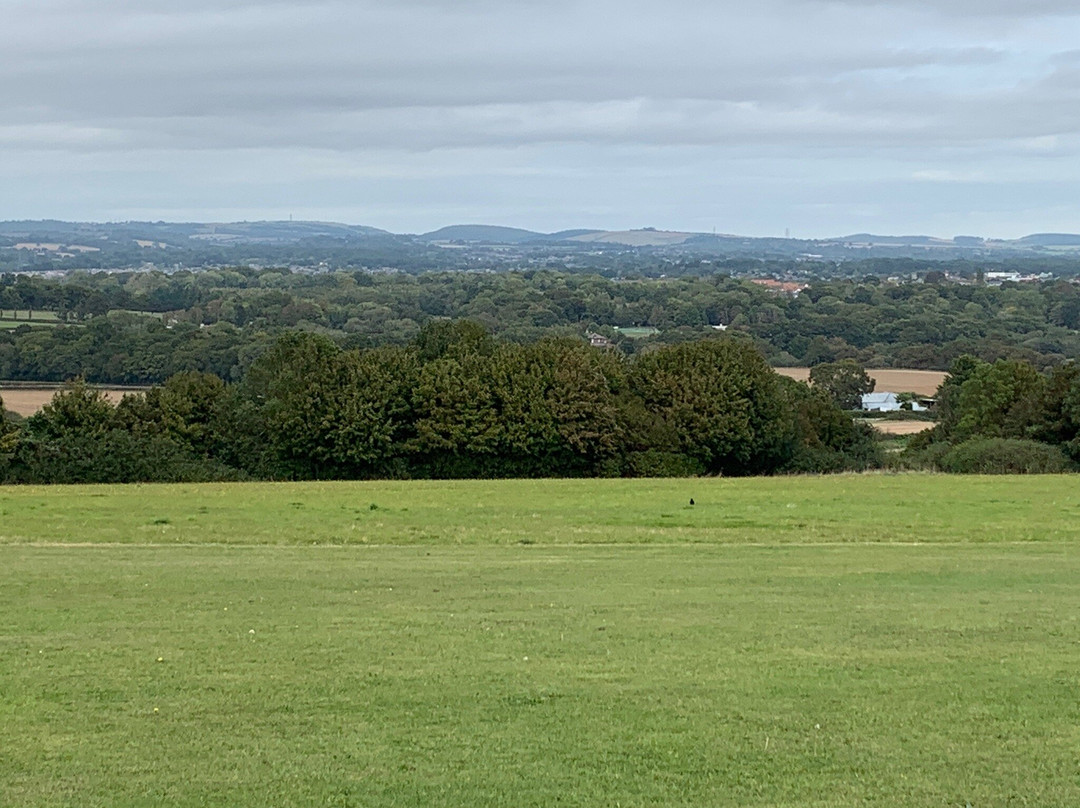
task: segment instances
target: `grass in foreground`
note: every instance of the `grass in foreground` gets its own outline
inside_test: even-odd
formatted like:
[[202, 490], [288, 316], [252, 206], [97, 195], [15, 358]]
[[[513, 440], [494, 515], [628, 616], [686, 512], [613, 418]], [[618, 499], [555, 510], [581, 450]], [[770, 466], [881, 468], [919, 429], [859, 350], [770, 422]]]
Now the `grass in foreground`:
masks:
[[0, 487], [0, 543], [261, 544], [478, 544], [700, 543], [775, 544], [797, 543], [1075, 541], [1080, 508], [1076, 475], [1011, 477], [913, 474], [735, 479], [434, 481], [342, 483]]
[[[1068, 510], [1044, 511], [1068, 490], [1057, 480], [972, 480], [952, 493], [952, 512], [920, 516], [945, 502], [939, 489], [955, 477], [885, 477], [750, 481], [679, 481], [27, 489], [2, 490], [0, 569], [0, 806], [179, 806], [740, 805], [771, 806], [1080, 804], [1074, 751], [1080, 746], [1080, 588]], [[375, 491], [390, 510], [392, 492], [404, 493], [410, 504], [381, 529], [382, 546], [271, 546], [276, 519], [296, 545], [303, 523], [317, 542], [336, 535], [342, 498]], [[189, 512], [210, 501], [200, 523], [212, 545], [138, 546], [160, 535], [145, 531], [147, 514], [180, 507], [185, 495]], [[689, 485], [725, 493], [726, 517], [695, 509], [682, 526], [653, 525], [653, 509]], [[874, 512], [936, 532], [931, 546], [861, 543], [857, 536]], [[767, 519], [784, 517], [788, 498], [811, 515], [804, 531], [781, 520], [777, 544], [758, 544]], [[893, 504], [877, 481], [898, 483], [897, 497], [922, 493], [921, 506]], [[59, 538], [129, 542], [110, 546], [30, 545]], [[605, 526], [632, 544], [597, 546]], [[821, 545], [830, 519], [845, 543]], [[979, 501], [1009, 491], [1012, 509]], [[1024, 513], [1037, 515], [1035, 536], [1018, 527]], [[407, 528], [427, 521], [432, 534], [417, 538]], [[540, 521], [523, 520], [526, 507], [543, 507]], [[586, 543], [561, 535], [579, 523]]]

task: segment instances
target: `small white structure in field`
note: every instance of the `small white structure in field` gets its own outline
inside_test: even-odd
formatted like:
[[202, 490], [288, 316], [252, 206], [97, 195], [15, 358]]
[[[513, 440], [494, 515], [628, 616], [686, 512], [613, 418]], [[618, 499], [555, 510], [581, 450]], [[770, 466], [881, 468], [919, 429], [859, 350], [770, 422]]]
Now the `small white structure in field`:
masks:
[[883, 412], [890, 412], [899, 411], [901, 408], [899, 399], [896, 393], [890, 392], [875, 392], [863, 394], [861, 398], [861, 406], [864, 411]]
[[[861, 407], [863, 411], [878, 412], [892, 412], [899, 411], [905, 408], [897, 393], [890, 392], [876, 392], [861, 395]], [[912, 399], [906, 409], [917, 412], [927, 411], [928, 407], [922, 404], [918, 400]]]

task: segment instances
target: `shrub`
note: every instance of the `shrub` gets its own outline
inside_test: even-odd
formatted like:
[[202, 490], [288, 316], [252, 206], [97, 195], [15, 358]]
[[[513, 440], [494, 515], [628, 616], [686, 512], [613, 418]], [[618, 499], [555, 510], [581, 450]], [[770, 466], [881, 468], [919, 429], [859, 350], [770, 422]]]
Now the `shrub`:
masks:
[[940, 462], [942, 457], [953, 448], [948, 444], [941, 442], [929, 442], [920, 438], [930, 433], [926, 431], [912, 437], [904, 451], [887, 455], [885, 465], [887, 469], [895, 471], [909, 471], [940, 470], [941, 466]]
[[1015, 439], [990, 438], [971, 440], [952, 447], [937, 460], [938, 466], [944, 471], [954, 473], [1006, 474], [1029, 473], [1057, 473], [1074, 470], [1076, 467], [1058, 447], [1029, 440]]
[[646, 450], [629, 453], [619, 473], [627, 477], [688, 477], [701, 476], [707, 472], [697, 459], [677, 452], [654, 449]]

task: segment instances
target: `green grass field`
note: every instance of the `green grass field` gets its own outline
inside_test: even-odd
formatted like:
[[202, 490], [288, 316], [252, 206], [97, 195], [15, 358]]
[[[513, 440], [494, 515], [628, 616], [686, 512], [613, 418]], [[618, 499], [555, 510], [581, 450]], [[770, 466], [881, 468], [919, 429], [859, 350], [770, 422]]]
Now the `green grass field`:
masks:
[[40, 320], [36, 318], [32, 320], [20, 319], [21, 320], [0, 319], [0, 330], [12, 330], [25, 325], [35, 328], [49, 327], [50, 328], [60, 325], [60, 321], [53, 319], [49, 320], [43, 319]]
[[24, 309], [17, 310], [5, 309], [0, 311], [0, 328], [13, 328], [25, 324], [39, 326], [53, 326], [60, 324], [60, 319], [54, 311], [40, 310], [29, 311]]
[[615, 330], [622, 335], [631, 339], [646, 338], [658, 335], [662, 332], [658, 329], [653, 327], [615, 327]]
[[880, 476], [754, 480], [548, 481], [0, 488], [0, 805], [25, 806], [593, 806], [1080, 805], [1080, 555], [1075, 524], [1080, 505], [1075, 477], [992, 478]]

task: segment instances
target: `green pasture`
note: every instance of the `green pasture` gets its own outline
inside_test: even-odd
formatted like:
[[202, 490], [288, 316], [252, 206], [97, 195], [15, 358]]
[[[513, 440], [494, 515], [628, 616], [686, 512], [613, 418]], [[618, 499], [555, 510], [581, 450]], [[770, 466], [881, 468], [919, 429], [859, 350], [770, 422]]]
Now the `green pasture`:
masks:
[[882, 476], [753, 480], [548, 481], [0, 488], [0, 805], [37, 806], [851, 806], [1080, 805], [1080, 570], [1075, 479]]
[[0, 487], [0, 543], [273, 544], [515, 545], [520, 544], [742, 544], [1004, 542], [1074, 540], [1080, 532], [1080, 492], [1075, 475], [1021, 477], [885, 474], [737, 479], [428, 481], [333, 482], [41, 487]]
[[25, 323], [38, 324], [55, 324], [61, 321], [55, 311], [47, 310], [36, 310], [19, 309], [15, 310], [8, 308], [0, 310], [0, 321], [15, 321], [19, 324]]
[[61, 321], [54, 316], [48, 317], [43, 316], [39, 318], [36, 312], [34, 318], [29, 320], [23, 316], [18, 319], [12, 319], [9, 317], [0, 318], [0, 330], [13, 330], [21, 326], [25, 325], [37, 328], [44, 327], [52, 327], [60, 325]]
[[658, 329], [653, 327], [615, 327], [615, 330], [622, 335], [630, 339], [646, 338], [658, 335], [662, 332]]

